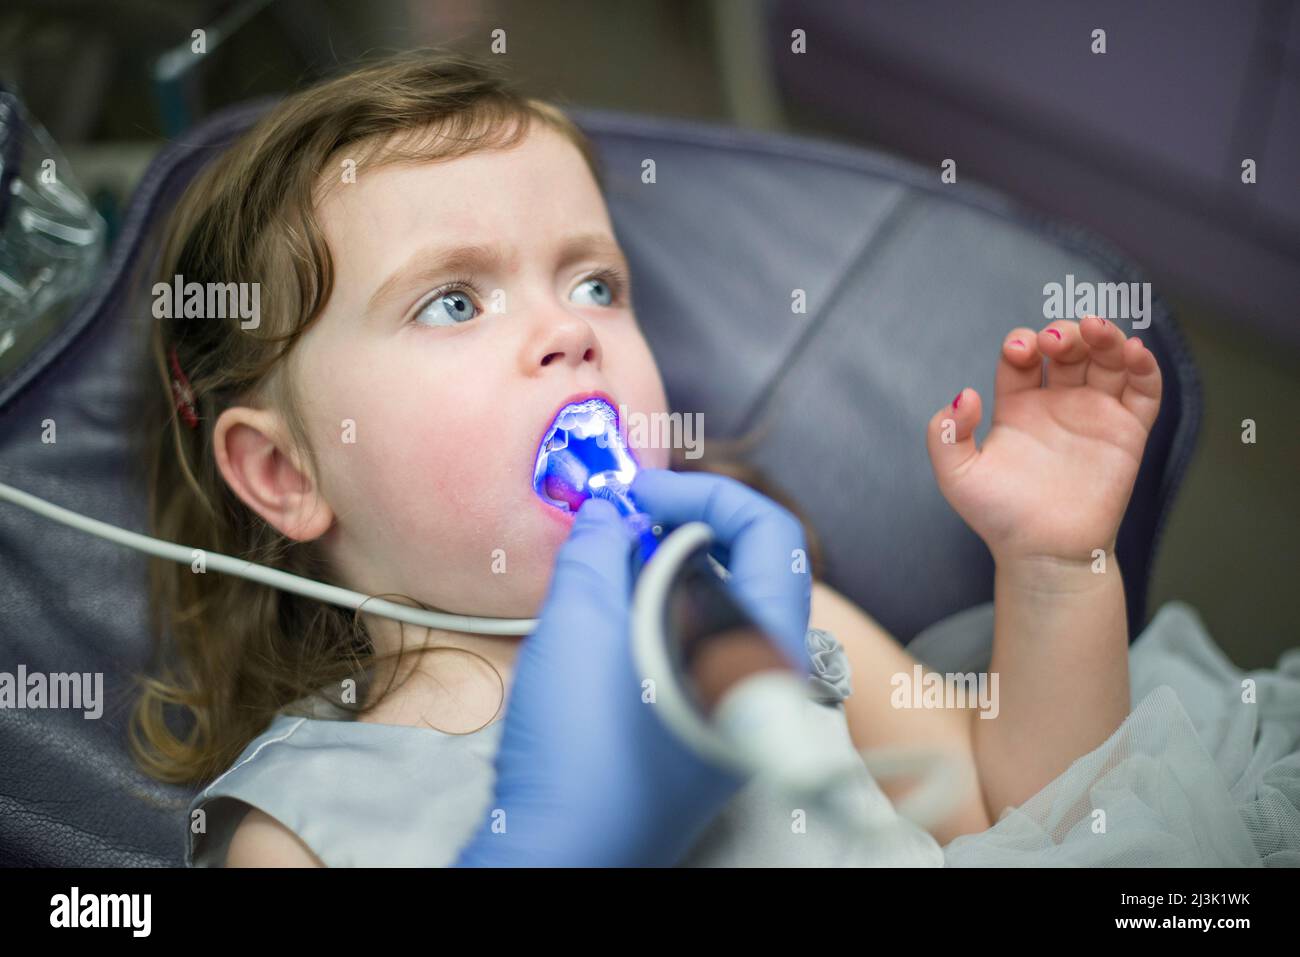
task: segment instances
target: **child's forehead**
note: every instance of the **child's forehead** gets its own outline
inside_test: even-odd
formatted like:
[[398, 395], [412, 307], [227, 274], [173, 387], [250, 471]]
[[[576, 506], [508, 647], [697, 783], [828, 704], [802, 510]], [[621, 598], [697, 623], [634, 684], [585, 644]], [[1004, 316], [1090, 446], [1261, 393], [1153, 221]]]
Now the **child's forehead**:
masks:
[[372, 151], [359, 160], [343, 152], [315, 201], [317, 217], [333, 245], [348, 245], [348, 237], [364, 227], [371, 242], [383, 232], [388, 243], [401, 241], [401, 235], [453, 229], [472, 240], [487, 241], [527, 223], [549, 232], [563, 222], [585, 224], [585, 228], [611, 230], [609, 213], [600, 189], [579, 149], [558, 132], [547, 131], [505, 147], [486, 147], [448, 156], [400, 143], [382, 153]]
[[[579, 149], [557, 130], [503, 148], [474, 150], [457, 156], [413, 157], [402, 152], [409, 143], [368, 164], [356, 163], [353, 176], [333, 184], [317, 205], [317, 218], [336, 266], [335, 282], [368, 287], [382, 279], [375, 270], [390, 271], [397, 262], [424, 255], [433, 262], [429, 249], [453, 245], [481, 250], [476, 259], [514, 273], [527, 256], [596, 258], [625, 263], [601, 190]], [[575, 249], [574, 236], [586, 237], [581, 249]], [[467, 264], [460, 271], [474, 272]]]
[[[547, 180], [551, 188], [566, 188], [566, 181], [577, 184], [591, 176], [581, 152], [565, 135], [541, 122], [532, 122], [522, 134], [505, 131], [485, 132], [468, 139], [449, 133], [436, 124], [371, 137], [340, 148], [326, 161], [318, 180], [317, 201], [320, 205], [343, 186], [368, 185], [379, 187], [403, 182], [407, 185], [433, 179], [449, 180], [448, 187], [494, 176], [509, 168], [513, 180], [530, 170]], [[507, 189], [511, 181], [495, 179], [492, 189]]]

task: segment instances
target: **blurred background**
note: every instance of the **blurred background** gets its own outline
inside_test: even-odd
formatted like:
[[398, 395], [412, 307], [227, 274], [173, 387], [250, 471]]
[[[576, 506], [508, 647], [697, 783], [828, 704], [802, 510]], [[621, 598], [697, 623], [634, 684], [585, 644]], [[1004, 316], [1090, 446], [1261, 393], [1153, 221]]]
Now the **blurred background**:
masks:
[[[1078, 223], [1111, 240], [1143, 267], [1182, 323], [1203, 376], [1205, 411], [1199, 446], [1157, 556], [1150, 607], [1178, 598], [1193, 604], [1236, 665], [1271, 667], [1282, 650], [1297, 645], [1300, 415], [1300, 4], [1291, 0], [1101, 0], [1073, 3], [1032, 0], [880, 0], [409, 0], [224, 0], [7, 0], [0, 12], [0, 84], [16, 92], [62, 150], [72, 174], [104, 221], [102, 242], [111, 244], [126, 200], [158, 146], [224, 106], [297, 88], [367, 58], [412, 47], [440, 45], [490, 57], [493, 30], [505, 30], [504, 67], [529, 92], [563, 104], [664, 115], [814, 136], [885, 150], [935, 170], [952, 157], [963, 181], [983, 182], [1048, 216]], [[0, 340], [0, 374], [36, 346], [49, 326]], [[192, 35], [202, 28], [207, 54], [192, 56]], [[1244, 419], [1256, 422], [1256, 443], [1242, 442]], [[1008, 316], [1008, 325], [1042, 323], [1041, 316]], [[1244, 161], [1253, 160], [1256, 182], [1243, 183]], [[807, 46], [791, 49], [798, 30]]]

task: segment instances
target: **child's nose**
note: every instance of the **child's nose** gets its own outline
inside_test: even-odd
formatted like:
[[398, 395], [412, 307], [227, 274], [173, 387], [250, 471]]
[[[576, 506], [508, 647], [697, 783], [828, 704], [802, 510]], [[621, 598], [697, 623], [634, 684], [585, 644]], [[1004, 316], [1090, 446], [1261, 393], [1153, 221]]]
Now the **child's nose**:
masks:
[[599, 367], [602, 356], [600, 344], [590, 323], [580, 317], [566, 313], [539, 323], [538, 331], [525, 346], [522, 358], [526, 373], [534, 374], [540, 369], [557, 363], [575, 365], [589, 362]]

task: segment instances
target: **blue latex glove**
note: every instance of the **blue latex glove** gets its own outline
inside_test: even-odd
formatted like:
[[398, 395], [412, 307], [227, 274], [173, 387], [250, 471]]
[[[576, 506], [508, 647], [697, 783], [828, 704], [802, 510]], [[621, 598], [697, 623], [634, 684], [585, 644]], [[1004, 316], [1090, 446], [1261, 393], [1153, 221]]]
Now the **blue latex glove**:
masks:
[[[615, 507], [594, 497], [580, 507], [569, 537], [561, 548], [537, 630], [525, 640], [517, 656], [496, 768], [496, 793], [483, 823], [459, 857], [458, 866], [667, 866], [677, 863], [744, 782], [681, 744], [644, 699], [628, 635], [635, 538]], [[811, 574], [792, 570], [794, 550], [807, 548], [801, 525], [787, 510], [732, 478], [711, 474], [647, 470], [639, 473], [630, 490], [641, 508], [667, 527], [700, 520], [710, 524], [726, 554], [735, 592], [758, 622], [768, 629], [805, 674], [811, 669], [805, 642], [811, 595]]]

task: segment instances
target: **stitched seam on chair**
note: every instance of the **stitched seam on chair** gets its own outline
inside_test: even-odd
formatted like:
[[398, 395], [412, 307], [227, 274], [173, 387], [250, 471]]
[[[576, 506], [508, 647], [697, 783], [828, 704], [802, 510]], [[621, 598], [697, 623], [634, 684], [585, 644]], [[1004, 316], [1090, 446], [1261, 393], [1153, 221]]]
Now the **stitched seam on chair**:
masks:
[[799, 359], [829, 320], [836, 305], [850, 284], [851, 278], [868, 266], [918, 201], [911, 188], [903, 188], [876, 228], [864, 237], [857, 252], [850, 258], [826, 297], [825, 303], [807, 325], [766, 383], [760, 388], [754, 401], [740, 419], [738, 434], [744, 435], [762, 415], [777, 387], [798, 363]]
[[218, 776], [202, 793], [201, 798], [207, 798], [212, 790], [226, 777], [252, 760], [268, 745], [284, 741], [296, 731], [307, 718], [298, 718], [298, 721], [281, 736], [264, 741], [249, 755]]

